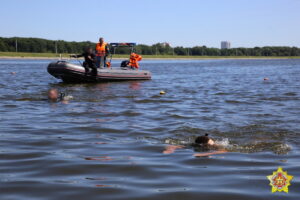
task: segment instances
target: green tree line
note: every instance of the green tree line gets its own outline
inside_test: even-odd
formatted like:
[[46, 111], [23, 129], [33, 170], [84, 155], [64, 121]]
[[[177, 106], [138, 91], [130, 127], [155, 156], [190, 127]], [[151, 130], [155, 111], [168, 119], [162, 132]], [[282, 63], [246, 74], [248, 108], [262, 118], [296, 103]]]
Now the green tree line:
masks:
[[[136, 46], [136, 52], [143, 55], [173, 55], [206, 56], [300, 56], [300, 48], [294, 47], [276, 47], [268, 46], [264, 47], [244, 48], [235, 48], [227, 49], [211, 48], [204, 46], [197, 46], [189, 48], [185, 47], [172, 47], [167, 43], [159, 43], [152, 45], [148, 45], [140, 44]], [[22, 38], [18, 37], [6, 38], [0, 37], [0, 52], [15, 52], [46, 53], [79, 53], [83, 51], [86, 47], [94, 47], [96, 44], [89, 41], [81, 42], [69, 42], [61, 40], [56, 41], [37, 38]], [[127, 48], [117, 48], [115, 52], [117, 54], [127, 54], [131, 51]]]

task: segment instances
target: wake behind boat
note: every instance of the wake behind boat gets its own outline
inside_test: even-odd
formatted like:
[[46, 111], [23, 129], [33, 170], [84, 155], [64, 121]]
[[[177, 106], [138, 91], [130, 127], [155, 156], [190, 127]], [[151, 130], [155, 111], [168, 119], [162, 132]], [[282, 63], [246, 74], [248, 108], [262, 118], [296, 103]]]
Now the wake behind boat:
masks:
[[[111, 55], [109, 64], [107, 68], [97, 68], [97, 75], [95, 74], [87, 73], [83, 65], [79, 62], [81, 64], [75, 64], [65, 61], [61, 61], [53, 62], [48, 65], [48, 73], [55, 77], [55, 78], [60, 79], [64, 82], [74, 82], [78, 83], [83, 82], [92, 82], [113, 81], [117, 81], [140, 80], [151, 80], [151, 72], [144, 70], [138, 70], [138, 68], [130, 67], [129, 65], [130, 61], [123, 61], [120, 66], [121, 67], [115, 68], [111, 67], [110, 65], [113, 53]], [[134, 49], [135, 43], [111, 43], [110, 45], [112, 46], [114, 55], [117, 47], [131, 47], [131, 55], [138, 55], [134, 53]], [[135, 65], [139, 66], [138, 65], [139, 60], [135, 60]], [[132, 56], [130, 59], [131, 60]]]

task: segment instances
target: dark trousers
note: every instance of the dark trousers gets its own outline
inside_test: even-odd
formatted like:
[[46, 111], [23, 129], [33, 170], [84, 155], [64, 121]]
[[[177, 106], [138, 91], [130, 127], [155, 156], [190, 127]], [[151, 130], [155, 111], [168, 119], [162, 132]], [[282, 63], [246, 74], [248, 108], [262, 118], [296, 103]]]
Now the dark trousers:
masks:
[[90, 67], [92, 70], [92, 74], [93, 76], [97, 76], [97, 68], [95, 64], [93, 63], [89, 63], [85, 62], [84, 61], [83, 66], [85, 69], [86, 76], [88, 74]]

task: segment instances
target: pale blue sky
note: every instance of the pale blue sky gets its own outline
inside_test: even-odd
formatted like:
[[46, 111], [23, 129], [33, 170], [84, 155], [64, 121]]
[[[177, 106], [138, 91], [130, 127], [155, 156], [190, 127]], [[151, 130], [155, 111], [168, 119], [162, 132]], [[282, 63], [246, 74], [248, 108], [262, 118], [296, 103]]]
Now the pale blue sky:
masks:
[[104, 0], [91, 0], [85, 1], [81, 0], [1, 0], [0, 13], [0, 37], [18, 36], [23, 37], [38, 37], [56, 40], [60, 39], [70, 41], [82, 41], [89, 40], [94, 42], [98, 40], [99, 36], [103, 36], [107, 42], [114, 42], [123, 41], [150, 44], [167, 41], [173, 46], [188, 46], [205, 45], [211, 47], [219, 47], [222, 40], [231, 41], [233, 47], [276, 46], [300, 46], [300, 0]]

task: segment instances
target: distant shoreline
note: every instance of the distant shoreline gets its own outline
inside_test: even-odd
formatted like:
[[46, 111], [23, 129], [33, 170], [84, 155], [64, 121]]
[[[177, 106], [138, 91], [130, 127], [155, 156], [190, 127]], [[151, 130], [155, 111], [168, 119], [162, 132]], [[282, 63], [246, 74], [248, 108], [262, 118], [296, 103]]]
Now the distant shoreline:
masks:
[[[245, 60], [249, 59], [258, 60], [274, 60], [279, 59], [277, 60], [284, 59], [300, 59], [300, 57], [223, 57], [219, 56], [221, 57], [143, 57], [143, 60]], [[11, 59], [20, 60], [60, 60], [60, 57], [27, 57], [9, 56], [0, 56], [0, 60], [13, 60]], [[128, 60], [129, 58], [114, 57], [112, 60]], [[61, 60], [75, 60], [75, 58], [71, 59], [68, 57], [62, 57]], [[81, 57], [79, 60], [83, 60]]]
[[[144, 60], [194, 60], [225, 59], [300, 59], [300, 56], [293, 56], [295, 57], [289, 56], [181, 56], [175, 55], [177, 56], [167, 55], [142, 55]], [[5, 52], [0, 52], [0, 59], [18, 59], [39, 60], [56, 60], [60, 59], [60, 54], [48, 53], [27, 53]], [[118, 55], [118, 54], [113, 56], [113, 60], [128, 59], [130, 55]], [[61, 54], [61, 59], [65, 60], [69, 60], [70, 59], [69, 54]]]

